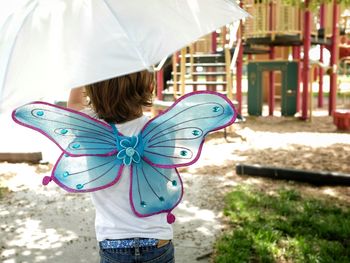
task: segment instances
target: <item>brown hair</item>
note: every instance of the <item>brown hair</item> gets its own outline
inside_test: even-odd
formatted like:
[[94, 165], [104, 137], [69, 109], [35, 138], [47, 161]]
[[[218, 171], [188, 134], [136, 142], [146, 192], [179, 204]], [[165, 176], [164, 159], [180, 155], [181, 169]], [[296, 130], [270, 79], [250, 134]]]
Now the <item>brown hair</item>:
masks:
[[132, 120], [142, 115], [142, 106], [152, 106], [153, 78], [153, 74], [146, 70], [103, 81], [85, 86], [87, 95], [90, 99], [89, 103], [95, 111], [100, 119], [107, 121], [105, 122], [121, 123]]

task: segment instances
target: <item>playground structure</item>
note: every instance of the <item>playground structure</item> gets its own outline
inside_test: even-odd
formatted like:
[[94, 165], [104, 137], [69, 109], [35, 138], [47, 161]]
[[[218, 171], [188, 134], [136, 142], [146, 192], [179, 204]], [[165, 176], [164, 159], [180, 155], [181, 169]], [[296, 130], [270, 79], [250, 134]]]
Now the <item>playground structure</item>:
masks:
[[[281, 103], [281, 114], [289, 117], [299, 112], [301, 120], [306, 120], [312, 118], [312, 84], [317, 78], [318, 84], [317, 107], [324, 107], [324, 90], [329, 90], [328, 103], [328, 112], [331, 117], [337, 109], [336, 98], [340, 92], [345, 96], [349, 93], [348, 84], [342, 85], [338, 81], [346, 82], [350, 71], [350, 12], [335, 1], [328, 4], [323, 4], [314, 10], [302, 7], [297, 4], [292, 6], [281, 1], [253, 0], [247, 0], [240, 4], [253, 16], [238, 25], [237, 35], [235, 29], [236, 25], [228, 25], [174, 54], [172, 60], [172, 65], [168, 65], [172, 70], [172, 78], [164, 85], [162, 71], [157, 73], [158, 86], [157, 99], [159, 105], [163, 102], [182, 95], [189, 91], [200, 89], [215, 90], [224, 93], [235, 102], [238, 112], [242, 114], [242, 89], [243, 65], [248, 69], [247, 75], [248, 83], [248, 114], [253, 115], [261, 115], [261, 110], [252, 108], [261, 107], [262, 102], [268, 102], [269, 115], [274, 115], [275, 103]], [[296, 74], [286, 82], [284, 70], [278, 64], [287, 66], [290, 64], [297, 65]], [[301, 54], [309, 54], [313, 45], [319, 47], [319, 57], [315, 60]], [[325, 64], [325, 49], [330, 51], [330, 62]], [[323, 80], [325, 75], [329, 77], [329, 87], [325, 87]], [[288, 81], [297, 80], [296, 87]], [[256, 79], [259, 74], [259, 86], [256, 86]], [[253, 67], [257, 63], [262, 63], [261, 66]], [[258, 67], [261, 73], [254, 72]]]

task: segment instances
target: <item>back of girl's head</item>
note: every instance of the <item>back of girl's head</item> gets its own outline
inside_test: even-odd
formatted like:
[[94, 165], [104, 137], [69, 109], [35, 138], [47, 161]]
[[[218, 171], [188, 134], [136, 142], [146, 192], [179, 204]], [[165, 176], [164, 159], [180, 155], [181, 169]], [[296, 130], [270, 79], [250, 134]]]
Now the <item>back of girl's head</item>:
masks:
[[121, 123], [132, 120], [142, 115], [142, 106], [152, 106], [153, 76], [153, 74], [145, 70], [103, 81], [85, 86], [86, 92], [90, 100], [90, 104], [97, 114], [99, 118], [109, 122]]

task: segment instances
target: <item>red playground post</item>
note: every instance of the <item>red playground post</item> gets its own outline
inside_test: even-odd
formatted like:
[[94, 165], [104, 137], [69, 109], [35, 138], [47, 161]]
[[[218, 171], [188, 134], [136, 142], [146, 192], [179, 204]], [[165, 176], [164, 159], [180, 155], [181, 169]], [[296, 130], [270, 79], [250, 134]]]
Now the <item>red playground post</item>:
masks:
[[[322, 67], [319, 67], [319, 83], [318, 102], [318, 107], [322, 108], [323, 106], [323, 81], [324, 71]], [[320, 28], [324, 30], [325, 30], [325, 4], [322, 4], [320, 8]], [[324, 45], [320, 45], [320, 63], [323, 63], [324, 61], [323, 53]], [[325, 31], [324, 33], [323, 32], [325, 38]]]
[[329, 116], [332, 116], [336, 107], [336, 102], [337, 80], [337, 67], [338, 55], [339, 23], [338, 16], [339, 18], [339, 5], [337, 2], [337, 0], [333, 0], [333, 6], [332, 35], [331, 52], [330, 65], [332, 68], [330, 76], [330, 81], [329, 102], [329, 108], [328, 110]]
[[303, 91], [302, 98], [303, 96], [302, 103], [302, 114], [301, 119], [305, 121], [308, 117], [308, 103], [309, 81], [309, 70], [310, 72], [309, 65], [309, 52], [311, 44], [311, 12], [309, 8], [309, 0], [306, 0], [305, 3], [306, 11], [305, 9], [304, 18], [305, 29], [304, 32], [304, 46], [303, 67]]
[[156, 75], [157, 83], [157, 99], [159, 100], [163, 100], [164, 81], [164, 76], [163, 78], [164, 72], [163, 68], [158, 71], [157, 71]]

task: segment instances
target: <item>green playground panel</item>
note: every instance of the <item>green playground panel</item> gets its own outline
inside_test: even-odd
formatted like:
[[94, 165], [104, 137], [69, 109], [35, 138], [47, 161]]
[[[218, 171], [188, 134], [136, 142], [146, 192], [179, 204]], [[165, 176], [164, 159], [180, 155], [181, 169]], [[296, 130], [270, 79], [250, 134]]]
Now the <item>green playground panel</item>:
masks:
[[297, 89], [298, 87], [298, 63], [294, 61], [265, 61], [263, 62], [252, 62], [248, 63], [248, 114], [255, 116], [261, 116], [262, 114], [263, 99], [262, 74], [265, 71], [282, 71], [281, 96], [281, 112], [282, 116], [294, 116], [296, 112]]

